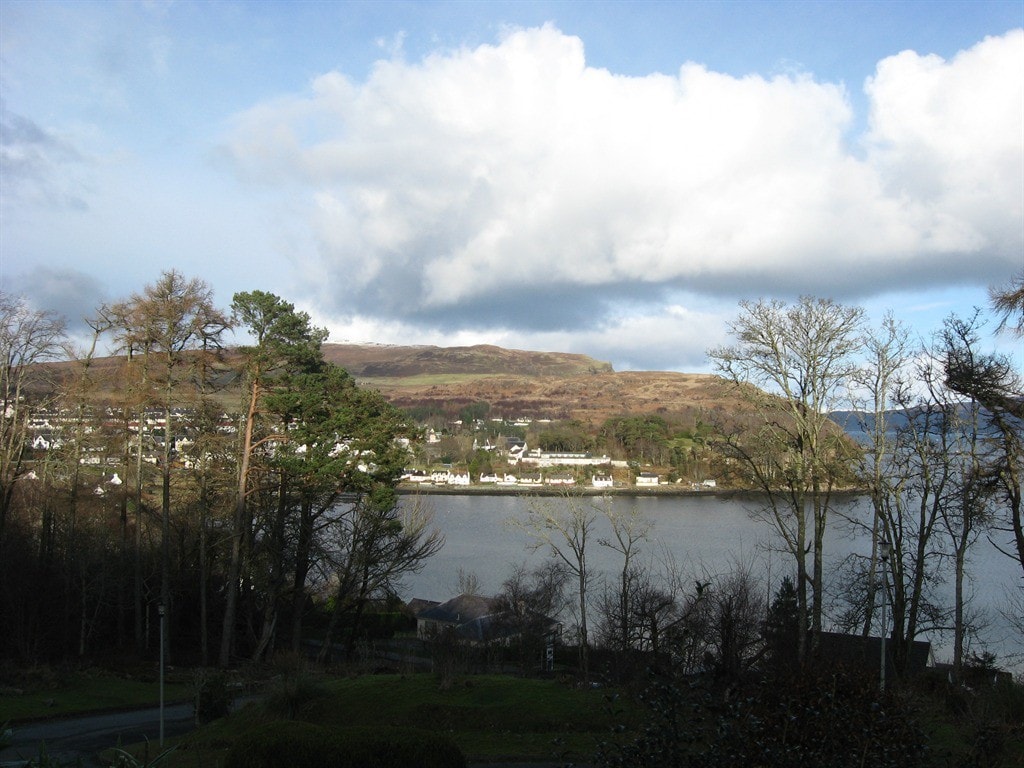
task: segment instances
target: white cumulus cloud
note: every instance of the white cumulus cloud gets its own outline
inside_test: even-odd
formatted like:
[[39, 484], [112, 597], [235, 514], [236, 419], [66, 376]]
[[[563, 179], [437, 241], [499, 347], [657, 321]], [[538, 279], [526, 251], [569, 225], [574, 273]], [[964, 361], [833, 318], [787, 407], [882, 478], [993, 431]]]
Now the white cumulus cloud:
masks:
[[1024, 244], [1024, 132], [1024, 30], [986, 39], [949, 60], [907, 51], [881, 61], [865, 86], [870, 103], [869, 128], [863, 136], [851, 136], [854, 114], [844, 86], [802, 75], [731, 77], [688, 62], [674, 75], [627, 77], [587, 65], [582, 41], [549, 26], [509, 31], [497, 44], [441, 51], [413, 63], [399, 58], [378, 62], [363, 83], [333, 71], [316, 78], [306, 93], [281, 96], [235, 116], [222, 150], [242, 178], [279, 190], [290, 211], [300, 203], [313, 245], [295, 256], [299, 272], [317, 276], [309, 292], [326, 314], [445, 329], [522, 329], [523, 333], [548, 334], [583, 328], [628, 337], [645, 325], [621, 326], [615, 309], [627, 302], [645, 317], [670, 318], [672, 295], [817, 294], [854, 299], [888, 279], [894, 287], [965, 278], [998, 281], [1018, 267]]

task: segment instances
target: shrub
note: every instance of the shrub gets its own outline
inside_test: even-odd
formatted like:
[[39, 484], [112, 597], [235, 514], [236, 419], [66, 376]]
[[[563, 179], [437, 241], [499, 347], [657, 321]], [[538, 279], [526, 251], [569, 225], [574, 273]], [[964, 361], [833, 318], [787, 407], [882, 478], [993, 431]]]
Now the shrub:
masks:
[[465, 768], [465, 758], [452, 740], [444, 735], [420, 729], [389, 727], [361, 727], [330, 729], [308, 723], [279, 721], [265, 725], [243, 736], [232, 746], [225, 760], [225, 768], [274, 768], [285, 765], [295, 768]]
[[422, 729], [394, 727], [377, 727], [368, 726], [349, 728], [337, 733], [350, 762], [344, 764], [346, 768], [465, 768], [465, 759], [457, 745], [446, 735]]
[[230, 709], [233, 698], [226, 674], [221, 671], [197, 670], [194, 675], [193, 682], [195, 717], [197, 724], [204, 724], [226, 716]]
[[295, 719], [302, 715], [308, 715], [316, 704], [321, 701], [328, 695], [328, 691], [320, 680], [304, 671], [293, 674], [287, 674], [274, 680], [268, 688], [264, 706], [265, 710], [274, 717], [289, 719]]
[[330, 768], [340, 764], [333, 761], [327, 731], [323, 728], [308, 723], [280, 721], [263, 725], [245, 733], [232, 745], [225, 759], [225, 768], [276, 768], [287, 765], [293, 768]]
[[671, 765], [675, 768], [729, 768], [749, 765], [764, 768], [844, 768], [850, 765], [869, 765], [875, 768], [915, 768], [925, 762], [924, 736], [905, 701], [890, 693], [880, 696], [874, 682], [837, 674], [762, 681], [723, 691], [680, 680], [656, 681], [644, 699], [649, 711], [647, 722], [631, 742], [604, 745], [596, 762], [605, 768], [652, 768]]

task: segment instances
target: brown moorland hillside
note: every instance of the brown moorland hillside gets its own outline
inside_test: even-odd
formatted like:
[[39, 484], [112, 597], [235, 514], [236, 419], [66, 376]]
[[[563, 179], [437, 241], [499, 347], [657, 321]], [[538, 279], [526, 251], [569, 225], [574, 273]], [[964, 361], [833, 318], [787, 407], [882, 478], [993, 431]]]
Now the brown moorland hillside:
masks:
[[611, 416], [657, 413], [663, 415], [699, 415], [714, 411], [720, 414], [745, 410], [728, 383], [715, 376], [664, 372], [613, 372], [583, 376], [557, 377], [498, 376], [443, 384], [414, 385], [397, 382], [377, 382], [376, 386], [393, 404], [405, 409], [433, 405], [441, 406], [450, 411], [472, 403], [487, 402], [491, 417], [577, 420], [587, 425], [598, 426]]
[[348, 370], [361, 384], [378, 390], [399, 408], [435, 407], [453, 412], [470, 403], [488, 402], [491, 417], [573, 419], [595, 427], [615, 415], [658, 413], [664, 415], [700, 416], [713, 411], [723, 416], [745, 409], [731, 384], [714, 375], [665, 372], [615, 372], [610, 364], [584, 355], [503, 349], [487, 345], [447, 348], [325, 344], [325, 357]]
[[327, 343], [322, 346], [325, 359], [345, 368], [357, 379], [365, 380], [407, 378], [430, 376], [490, 376], [508, 374], [520, 376], [571, 376], [584, 373], [609, 373], [613, 371], [611, 364], [580, 354], [516, 350], [490, 345], [479, 345], [462, 347], [413, 346]]
[[[661, 415], [730, 421], [730, 417], [747, 409], [730, 383], [714, 375], [665, 372], [615, 372], [611, 364], [580, 354], [515, 350], [488, 345], [450, 347], [328, 343], [323, 348], [325, 359], [346, 369], [363, 386], [380, 391], [391, 403], [402, 408], [430, 407], [454, 413], [467, 404], [487, 402], [491, 417], [546, 419], [575, 419], [596, 429], [610, 416], [656, 413]], [[218, 397], [224, 408], [232, 411], [241, 404], [240, 379], [234, 370], [238, 362], [236, 352], [226, 349], [217, 367]], [[98, 358], [91, 363], [91, 377], [101, 383], [97, 396], [105, 397], [124, 382], [121, 358]], [[80, 364], [68, 362], [41, 365], [36, 389], [50, 389], [57, 380], [74, 375]]]

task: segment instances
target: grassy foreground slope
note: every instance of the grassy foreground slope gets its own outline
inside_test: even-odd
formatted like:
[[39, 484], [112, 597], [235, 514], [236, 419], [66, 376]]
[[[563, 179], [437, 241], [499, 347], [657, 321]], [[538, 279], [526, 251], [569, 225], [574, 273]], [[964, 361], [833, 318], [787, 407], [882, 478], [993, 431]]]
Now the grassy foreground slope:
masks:
[[394, 674], [343, 678], [305, 678], [283, 681], [272, 687], [265, 702], [253, 704], [223, 720], [217, 721], [182, 739], [171, 766], [212, 765], [216, 756], [225, 752], [234, 741], [264, 723], [283, 718], [300, 720], [326, 726], [390, 725], [420, 728], [448, 734], [471, 760], [500, 760], [508, 758], [529, 761], [590, 760], [599, 742], [606, 739], [615, 724], [622, 722], [622, 712], [612, 713], [603, 691], [576, 689], [556, 681], [483, 675], [458, 678], [448, 689], [439, 688], [437, 677], [429, 674], [407, 675]]
[[[564, 682], [488, 675], [457, 676], [445, 687], [434, 674], [394, 674], [337, 677], [309, 672], [288, 670], [268, 684], [259, 700], [176, 741], [176, 748], [161, 765], [171, 768], [197, 768], [221, 765], [230, 747], [271, 721], [298, 720], [328, 727], [397, 725], [425, 729], [451, 737], [473, 764], [509, 761], [587, 764], [594, 758], [599, 744], [619, 739], [631, 740], [641, 726], [662, 726], [625, 693], [610, 689], [582, 689]], [[902, 709], [921, 729], [927, 751], [906, 764], [926, 768], [983, 765], [995, 768], [1024, 765], [1024, 687], [1005, 681], [1001, 686], [971, 690], [938, 685], [908, 686], [899, 697]], [[59, 703], [60, 714], [109, 706], [156, 704], [156, 686], [150, 681], [128, 681], [96, 671], [64, 678], [57, 685], [0, 697], [5, 706], [0, 720], [39, 717], [37, 707], [45, 696]], [[712, 707], [682, 707], [683, 721], [700, 727], [690, 736], [712, 740], [722, 725], [715, 719], [727, 702], [717, 695]], [[151, 759], [157, 750], [155, 744], [138, 744], [129, 748], [134, 754]], [[828, 700], [830, 687], [808, 688], [814, 703]], [[854, 714], [844, 706], [832, 713], [844, 722]], [[180, 687], [169, 698], [190, 698]], [[699, 687], [692, 690], [696, 704], [701, 694]], [[810, 711], [812, 723], [822, 719]]]
[[[158, 686], [153, 676], [131, 678], [109, 674], [100, 670], [88, 669], [57, 675], [43, 668], [28, 670], [14, 684], [0, 684], [0, 722], [64, 717], [94, 711], [131, 708], [156, 704], [158, 700]], [[182, 680], [168, 680], [165, 689], [166, 701], [188, 700], [191, 695], [190, 685]]]

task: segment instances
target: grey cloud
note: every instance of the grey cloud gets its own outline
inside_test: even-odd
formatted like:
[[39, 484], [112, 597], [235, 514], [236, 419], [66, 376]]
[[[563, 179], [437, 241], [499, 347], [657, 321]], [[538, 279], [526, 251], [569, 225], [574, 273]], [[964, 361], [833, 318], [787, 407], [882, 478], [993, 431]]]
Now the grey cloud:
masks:
[[55, 312], [67, 320], [69, 333], [74, 336], [86, 335], [89, 331], [86, 319], [95, 317], [98, 309], [108, 298], [105, 286], [94, 276], [76, 270], [57, 270], [44, 267], [37, 267], [10, 278], [11, 294], [23, 296], [35, 309]]
[[72, 145], [27, 117], [13, 113], [0, 106], [0, 175], [4, 180], [2, 194], [4, 198], [38, 202], [53, 206], [84, 210], [88, 208], [87, 203], [74, 189], [66, 174], [66, 168], [83, 163], [82, 154]]
[[425, 300], [425, 280], [430, 268], [413, 258], [393, 262], [390, 268], [365, 283], [354, 281], [349, 270], [334, 265], [328, 272], [325, 291], [320, 291], [319, 300], [327, 311], [438, 328], [442, 330], [516, 328], [525, 331], [567, 331], [591, 329], [602, 325], [614, 306], [623, 302], [630, 302], [641, 306], [659, 303], [672, 285], [625, 280], [614, 283], [588, 285], [543, 275], [532, 275], [527, 279], [500, 281], [497, 285], [450, 302], [436, 303]]

